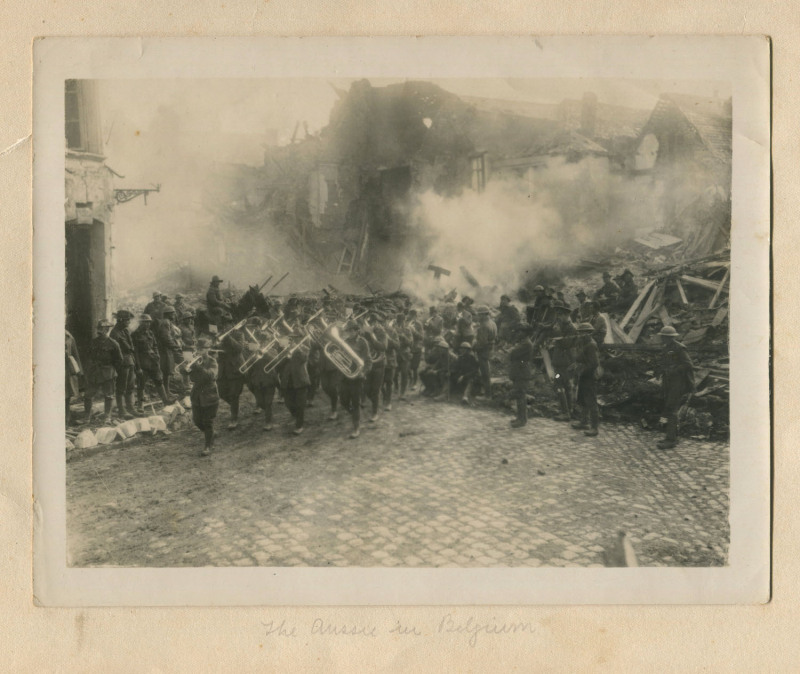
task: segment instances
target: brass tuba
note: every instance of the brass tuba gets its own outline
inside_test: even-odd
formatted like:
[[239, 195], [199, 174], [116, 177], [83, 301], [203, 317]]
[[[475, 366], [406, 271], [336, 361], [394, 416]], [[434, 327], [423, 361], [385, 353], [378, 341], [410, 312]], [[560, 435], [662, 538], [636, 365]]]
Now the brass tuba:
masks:
[[337, 369], [348, 379], [354, 379], [360, 375], [364, 367], [364, 362], [355, 352], [340, 336], [337, 327], [334, 325], [326, 328], [324, 332], [325, 342], [323, 349], [324, 354]]

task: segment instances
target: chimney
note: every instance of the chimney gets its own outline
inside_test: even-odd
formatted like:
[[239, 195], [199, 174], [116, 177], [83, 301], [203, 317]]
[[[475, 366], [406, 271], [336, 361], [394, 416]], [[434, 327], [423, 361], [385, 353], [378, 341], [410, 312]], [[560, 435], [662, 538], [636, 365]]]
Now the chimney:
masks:
[[592, 92], [587, 92], [583, 94], [581, 114], [581, 122], [580, 133], [589, 138], [593, 138], [596, 132], [597, 96]]

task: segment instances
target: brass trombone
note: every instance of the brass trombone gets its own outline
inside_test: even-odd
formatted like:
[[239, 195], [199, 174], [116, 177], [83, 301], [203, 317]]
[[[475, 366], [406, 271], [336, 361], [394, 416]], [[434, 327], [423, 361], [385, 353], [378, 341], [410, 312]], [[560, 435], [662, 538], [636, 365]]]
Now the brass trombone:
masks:
[[267, 374], [274, 372], [286, 358], [290, 357], [304, 342], [312, 338], [312, 333], [308, 331], [308, 325], [323, 313], [323, 309], [320, 309], [308, 319], [302, 327], [306, 332], [305, 336], [294, 346], [287, 345], [265, 365], [264, 372]]
[[[261, 331], [273, 336], [262, 346], [255, 337], [248, 331], [251, 337], [258, 347], [244, 362], [239, 369], [240, 374], [247, 374], [261, 359], [270, 354], [274, 357], [278, 355], [280, 351], [276, 353], [276, 349], [282, 349], [281, 339], [286, 339], [291, 333], [291, 329], [282, 314], [274, 320], [263, 325]], [[283, 330], [285, 334], [280, 334], [279, 327]]]

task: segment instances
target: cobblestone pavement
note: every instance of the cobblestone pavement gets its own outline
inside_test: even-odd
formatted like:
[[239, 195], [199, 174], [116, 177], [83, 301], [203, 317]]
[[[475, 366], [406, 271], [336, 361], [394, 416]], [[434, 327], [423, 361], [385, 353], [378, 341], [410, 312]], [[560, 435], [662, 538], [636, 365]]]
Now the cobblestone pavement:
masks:
[[605, 425], [598, 438], [588, 438], [550, 419], [533, 418], [523, 430], [511, 430], [508, 415], [493, 409], [464, 407], [412, 397], [408, 403], [398, 402], [374, 424], [364, 423], [361, 438], [348, 440], [349, 421], [324, 421], [327, 410], [322, 398], [308, 412], [306, 433], [292, 437], [288, 411], [278, 402], [275, 431], [263, 433], [261, 421], [243, 397], [242, 422], [236, 431], [227, 432], [228, 408], [221, 404], [217, 450], [210, 458], [198, 457], [203, 437], [194, 428], [70, 458], [67, 464], [68, 555], [71, 566], [379, 566], [392, 567], [601, 566], [604, 548], [620, 529], [627, 532], [642, 566], [709, 566], [726, 564], [729, 537], [728, 516], [729, 453], [727, 444], [686, 440], [668, 452], [654, 448], [659, 436], [630, 425]]

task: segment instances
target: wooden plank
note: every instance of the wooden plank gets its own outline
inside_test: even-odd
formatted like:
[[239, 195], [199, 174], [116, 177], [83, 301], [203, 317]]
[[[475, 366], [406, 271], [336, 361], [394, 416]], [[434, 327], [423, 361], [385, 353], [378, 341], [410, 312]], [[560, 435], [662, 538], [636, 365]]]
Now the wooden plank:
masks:
[[727, 315], [728, 311], [728, 307], [723, 306], [718, 310], [713, 319], [711, 325], [713, 327], [719, 326]]
[[676, 278], [675, 280], [681, 299], [682, 303], [687, 307], [689, 303], [685, 291], [681, 282], [680, 278]]
[[653, 312], [659, 308], [663, 294], [663, 286], [657, 286], [651, 293], [649, 298], [636, 321], [627, 334], [632, 343], [636, 342], [644, 326], [645, 322], [649, 319]]
[[730, 273], [730, 268], [728, 268], [716, 292], [709, 305], [710, 309], [714, 307], [719, 298], [721, 293], [726, 285], [729, 279]]
[[625, 316], [619, 324], [620, 329], [624, 329], [627, 324], [631, 319], [655, 283], [655, 279], [646, 285], [630, 308]]
[[684, 281], [688, 283], [702, 287], [708, 289], [716, 291], [720, 288], [722, 284], [715, 282], [699, 278], [686, 275], [682, 275], [680, 278]]
[[658, 311], [659, 317], [661, 318], [662, 322], [665, 326], [673, 326], [673, 321], [666, 308], [662, 303]]
[[630, 344], [630, 340], [628, 336], [619, 326], [613, 319], [609, 317], [607, 323], [610, 327], [610, 334], [613, 336], [615, 344]]

